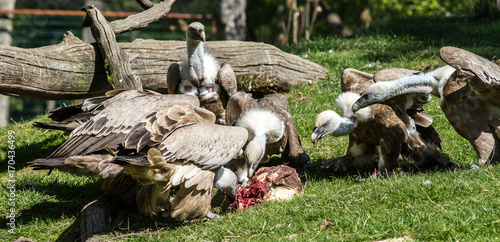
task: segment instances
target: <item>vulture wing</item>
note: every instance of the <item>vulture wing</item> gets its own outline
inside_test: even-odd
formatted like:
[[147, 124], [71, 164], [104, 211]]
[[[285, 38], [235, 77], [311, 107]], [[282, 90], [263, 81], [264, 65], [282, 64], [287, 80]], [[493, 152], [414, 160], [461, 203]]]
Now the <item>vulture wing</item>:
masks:
[[[247, 140], [248, 134], [246, 129], [240, 127], [224, 126], [208, 123], [200, 123], [188, 124], [178, 127], [170, 132], [164, 139], [158, 148], [160, 150], [167, 161], [174, 161], [178, 160], [191, 161], [205, 169], [213, 169], [224, 165], [237, 155]], [[183, 139], [183, 143], [178, 141]]]
[[387, 69], [379, 71], [374, 74], [373, 78], [375, 82], [386, 81], [390, 81], [402, 78], [406, 76], [418, 73], [418, 71], [410, 70], [402, 68], [389, 68], [391, 69]]
[[144, 95], [133, 98], [123, 99], [118, 102], [114, 102], [84, 124], [75, 129], [68, 140], [49, 156], [49, 158], [66, 157], [77, 155], [85, 155], [99, 150], [103, 150], [105, 146], [114, 147], [121, 143], [133, 127], [143, 119], [148, 114], [153, 111], [157, 111], [178, 104], [182, 104], [199, 105], [198, 98], [185, 95]]
[[447, 46], [440, 49], [440, 56], [444, 62], [445, 62], [456, 69], [463, 71], [471, 75], [475, 75], [484, 82], [488, 84], [494, 83], [496, 85], [500, 85], [500, 68], [497, 64], [471, 52], [459, 48]]
[[243, 92], [235, 92], [231, 97], [228, 102], [226, 110], [226, 125], [231, 126], [241, 117], [246, 110], [256, 107], [258, 107], [258, 102], [254, 99], [253, 99], [251, 94]]
[[167, 90], [169, 94], [175, 94], [179, 93], [179, 92], [178, 88], [181, 81], [181, 74], [180, 67], [179, 63], [172, 63], [169, 67], [167, 73]]
[[341, 91], [344, 92], [353, 92], [361, 95], [366, 88], [368, 86], [374, 83], [374, 75], [354, 69], [350, 68], [348, 68], [343, 71], [341, 79]]
[[237, 89], [237, 82], [235, 74], [232, 68], [228, 63], [224, 62], [220, 63], [220, 68], [217, 74], [217, 79], [219, 83], [219, 84], [225, 92], [229, 97], [236, 93]]

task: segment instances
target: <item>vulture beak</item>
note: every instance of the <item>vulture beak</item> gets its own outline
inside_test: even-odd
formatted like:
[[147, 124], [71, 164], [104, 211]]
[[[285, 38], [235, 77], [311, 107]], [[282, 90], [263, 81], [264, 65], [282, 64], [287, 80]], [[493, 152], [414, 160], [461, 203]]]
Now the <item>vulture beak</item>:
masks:
[[204, 42], [206, 41], [205, 31], [202, 29], [200, 29], [199, 32], [200, 40]]
[[262, 146], [258, 141], [254, 140], [251, 140], [247, 145], [244, 152], [245, 154], [245, 160], [247, 161], [248, 173], [248, 178], [250, 179], [253, 175], [256, 169], [260, 163], [264, 155], [265, 151], [265, 147]]
[[361, 108], [359, 106], [360, 100], [359, 98], [352, 106], [352, 110], [354, 114], [355, 113]]
[[321, 136], [318, 128], [316, 127], [315, 127], [312, 134], [311, 135], [311, 140], [313, 144], [317, 144], [315, 143], [319, 142], [317, 141], [323, 137]]

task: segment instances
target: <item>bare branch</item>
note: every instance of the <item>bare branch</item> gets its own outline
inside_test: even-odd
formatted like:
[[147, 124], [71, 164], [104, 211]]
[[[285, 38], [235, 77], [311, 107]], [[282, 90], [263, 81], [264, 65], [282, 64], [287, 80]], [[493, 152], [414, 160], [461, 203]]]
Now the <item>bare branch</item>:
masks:
[[147, 27], [150, 23], [158, 20], [169, 12], [171, 7], [175, 0], [169, 0], [155, 4], [150, 8], [134, 15], [132, 15], [124, 19], [114, 21], [110, 24], [115, 34], [119, 34], [125, 32], [133, 31], [141, 29]]
[[104, 68], [107, 74], [107, 81], [112, 85], [114, 89], [142, 90], [142, 83], [134, 75], [130, 66], [130, 61], [127, 53], [120, 48], [117, 44], [116, 37], [110, 26], [98, 9], [93, 6], [86, 6], [81, 9], [87, 13], [86, 22], [90, 24], [92, 34], [98, 45], [101, 50], [104, 60]]
[[145, 9], [145, 10], [150, 8], [153, 7], [154, 3], [153, 3], [149, 0], [136, 0], [143, 9]]

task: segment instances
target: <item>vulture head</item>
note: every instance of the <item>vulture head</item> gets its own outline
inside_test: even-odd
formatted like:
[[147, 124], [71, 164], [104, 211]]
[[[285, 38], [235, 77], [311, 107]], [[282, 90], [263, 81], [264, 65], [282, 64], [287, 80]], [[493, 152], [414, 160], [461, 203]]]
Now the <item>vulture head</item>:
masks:
[[413, 94], [426, 94], [420, 97], [423, 100], [416, 100], [422, 102], [428, 102], [428, 94], [430, 94], [441, 97], [444, 84], [447, 82], [450, 76], [457, 70], [449, 65], [430, 70], [426, 70], [414, 75], [410, 75], [391, 81], [377, 82], [368, 86], [360, 97], [352, 106], [352, 111], [356, 112], [361, 109], [370, 105], [382, 102], [400, 95]]
[[194, 43], [198, 43], [201, 41], [205, 41], [205, 29], [204, 25], [199, 22], [192, 22], [188, 27], [186, 35], [188, 41]]
[[247, 129], [249, 135], [248, 137], [249, 141], [244, 149], [244, 154], [247, 166], [248, 166], [248, 178], [252, 177], [256, 169], [266, 155], [266, 146], [269, 144], [273, 144], [281, 140], [285, 133], [285, 128], [284, 123], [276, 114], [271, 111], [262, 109], [251, 109], [246, 112], [236, 123], [235, 125]]
[[360, 98], [359, 94], [351, 92], [343, 92], [337, 97], [336, 102], [337, 106], [342, 110], [344, 116], [342, 117], [334, 111], [330, 110], [323, 111], [316, 117], [313, 132], [311, 135], [311, 141], [315, 144], [322, 138], [328, 135], [331, 135], [335, 137], [344, 136], [350, 134], [355, 127], [357, 126], [358, 122], [363, 122], [371, 117], [371, 108], [365, 108], [361, 109], [356, 112], [351, 111], [353, 104]]
[[327, 110], [322, 112], [316, 117], [315, 122], [313, 133], [311, 135], [311, 141], [315, 144], [321, 139], [328, 135], [331, 135], [335, 137], [341, 136], [349, 134], [354, 127], [354, 122], [343, 122], [343, 118], [338, 114], [334, 111], [330, 110]]

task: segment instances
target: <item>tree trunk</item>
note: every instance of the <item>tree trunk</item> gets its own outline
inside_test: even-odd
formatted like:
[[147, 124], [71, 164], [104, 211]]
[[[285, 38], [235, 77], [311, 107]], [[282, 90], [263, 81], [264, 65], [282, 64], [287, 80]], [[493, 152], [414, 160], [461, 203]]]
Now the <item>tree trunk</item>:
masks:
[[[13, 14], [8, 14], [0, 16], [0, 45], [10, 46], [12, 41], [11, 32], [13, 29], [12, 22]], [[9, 115], [10, 105], [8, 96], [0, 95], [0, 127], [8, 126], [9, 122]], [[0, 0], [0, 9], [10, 10], [14, 9], [15, 5], [15, 0]]]
[[246, 6], [246, 0], [221, 0], [220, 4], [221, 14], [221, 21], [224, 25], [223, 32], [223, 39], [228, 40], [244, 40], [246, 36], [245, 34], [246, 30], [246, 16], [245, 12]]
[[[112, 88], [108, 82], [101, 54], [96, 44], [87, 44], [69, 33], [60, 44], [31, 49], [4, 46], [0, 46], [0, 94], [4, 94], [39, 99], [62, 100], [84, 98], [101, 95]], [[326, 76], [327, 70], [319, 65], [291, 54], [286, 53], [271, 45], [262, 43], [235, 41], [210, 41], [206, 43], [206, 51], [213, 54], [221, 62], [225, 61], [232, 66], [237, 77], [240, 90], [266, 92], [279, 92], [286, 91], [292, 86], [298, 84], [311, 83]], [[182, 61], [187, 56], [186, 43], [182, 41], [163, 41], [139, 39], [130, 43], [118, 43], [119, 47], [128, 53], [131, 60], [130, 65], [134, 73], [142, 82], [143, 88], [167, 94], [167, 69], [171, 63]]]

